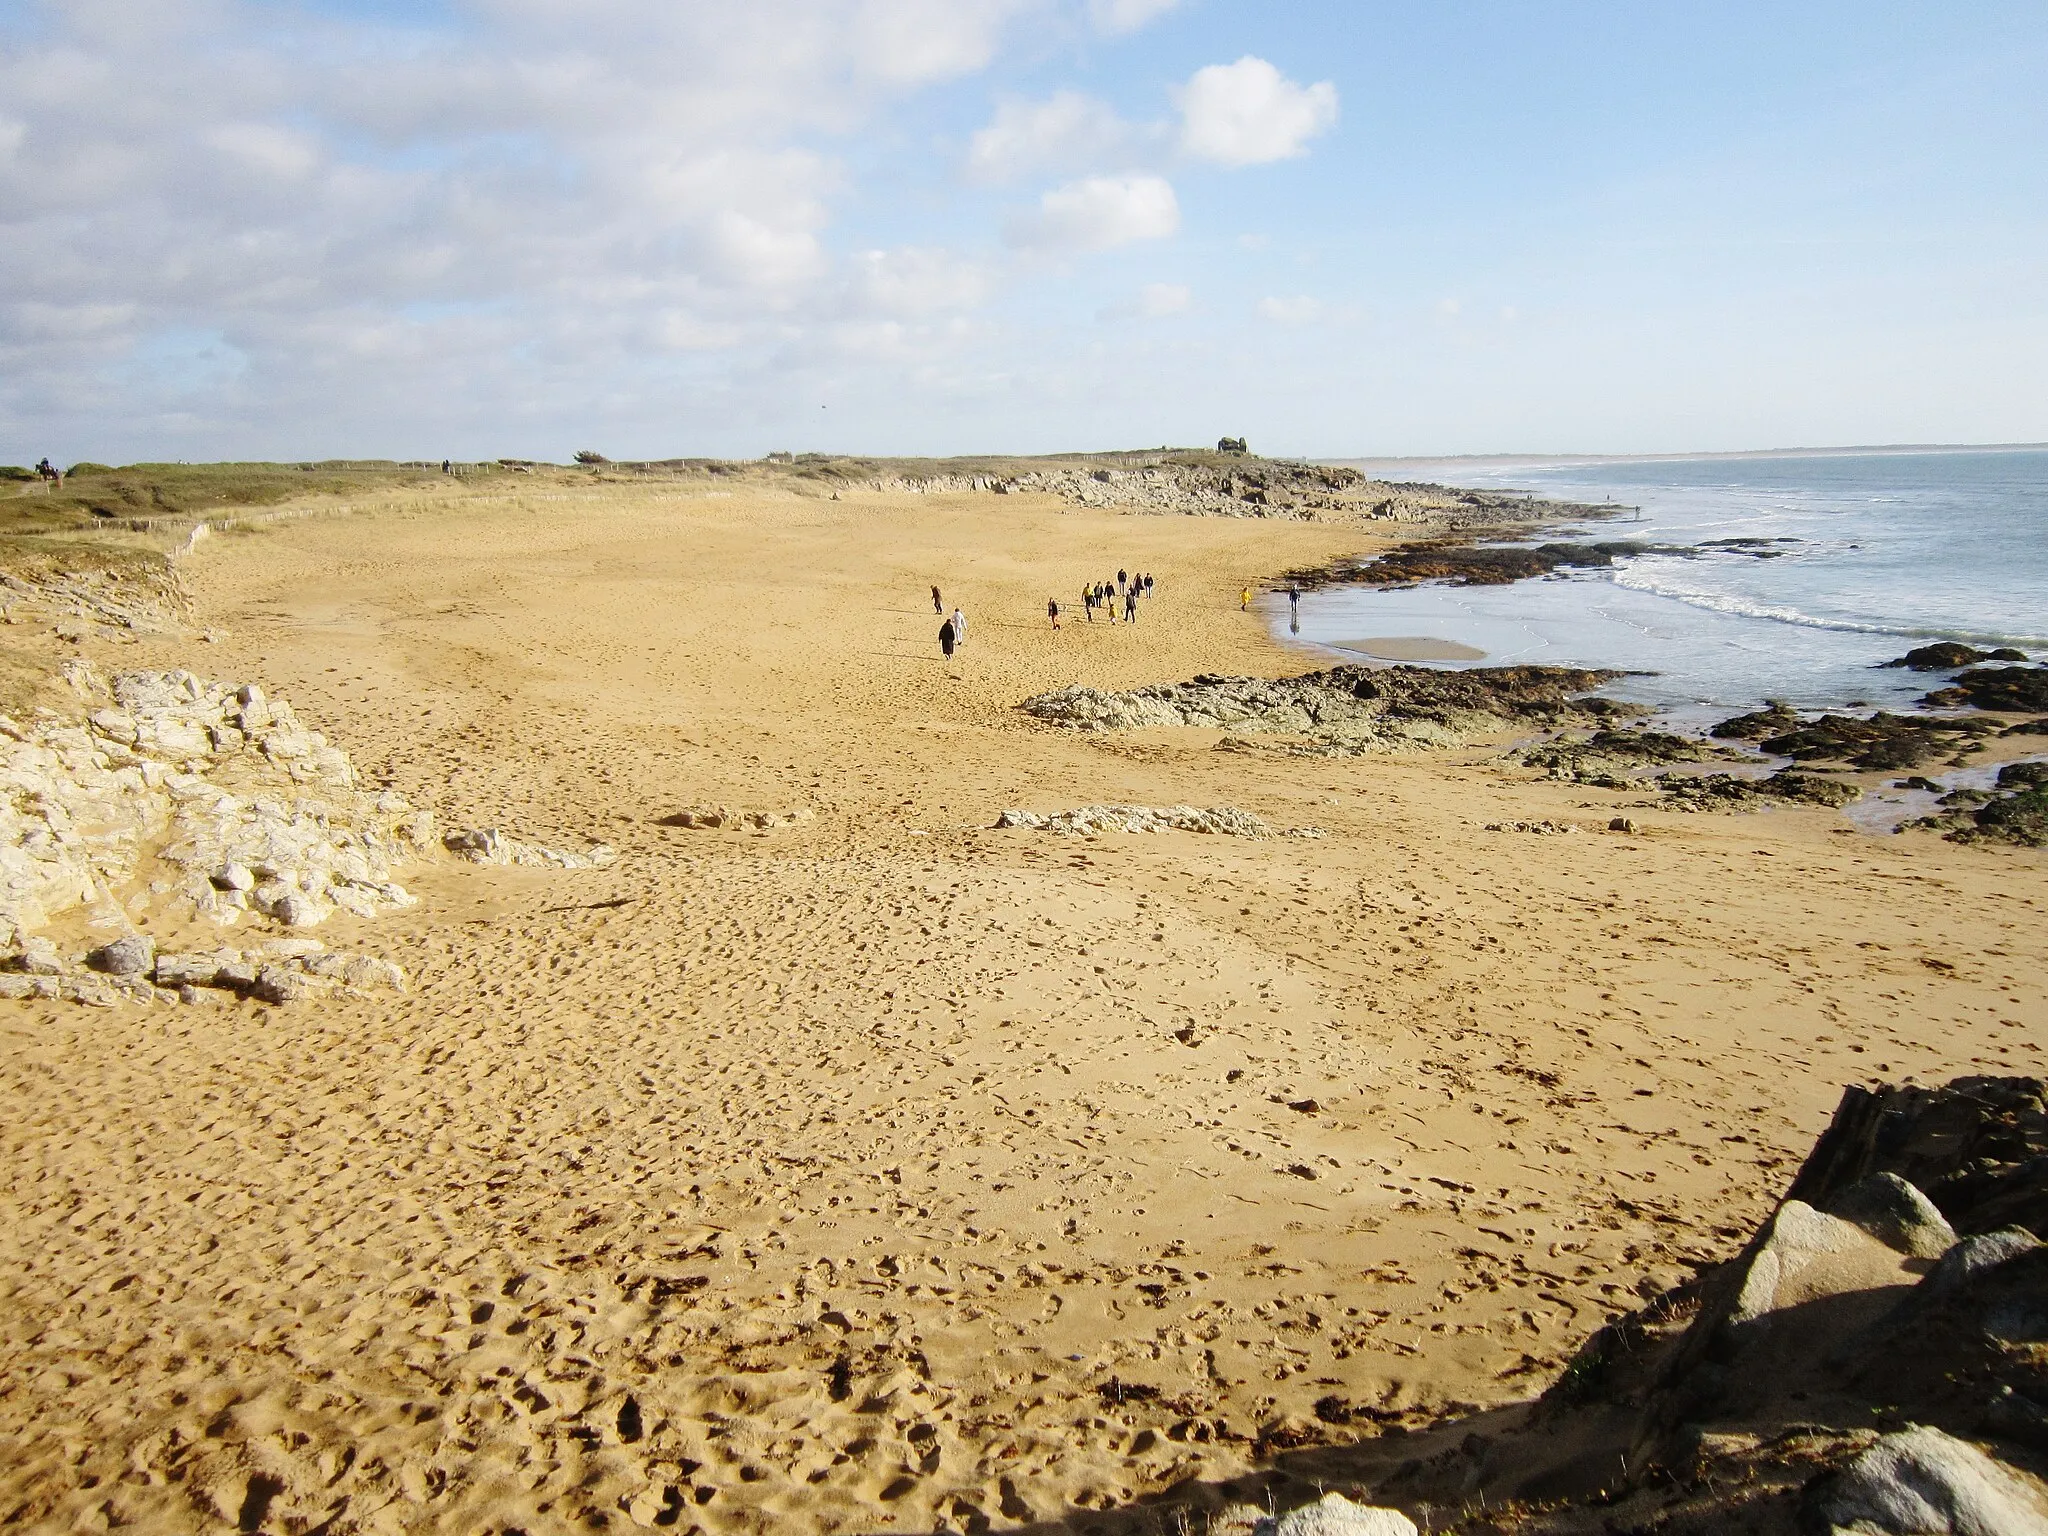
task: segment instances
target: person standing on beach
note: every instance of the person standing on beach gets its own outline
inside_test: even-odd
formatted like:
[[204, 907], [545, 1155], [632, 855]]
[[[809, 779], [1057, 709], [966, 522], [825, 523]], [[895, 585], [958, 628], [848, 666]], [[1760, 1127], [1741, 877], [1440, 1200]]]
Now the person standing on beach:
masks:
[[1248, 611], [1250, 602], [1252, 598], [1252, 590], [1247, 586], [1241, 590], [1241, 611]]
[[1095, 606], [1095, 590], [1092, 584], [1084, 586], [1083, 597], [1085, 615], [1088, 622], [1092, 625]]
[[956, 606], [951, 617], [951, 621], [955, 634], [955, 644], [964, 645], [965, 635], [967, 626], [963, 610]]
[[940, 589], [936, 584], [930, 589], [935, 613], [943, 616], [944, 611]]
[[953, 623], [949, 620], [941, 624], [939, 632], [939, 641], [944, 659], [949, 662], [954, 654], [956, 643], [956, 634]]
[[1124, 594], [1129, 579], [1125, 569], [1119, 568], [1116, 579], [1118, 594]]
[[1137, 614], [1138, 589], [1133, 585], [1125, 594], [1125, 623], [1135, 623]]
[[1298, 587], [1292, 585], [1288, 590], [1288, 596], [1290, 603], [1290, 612], [1298, 627], [1298, 606], [1301, 593]]
[[1060, 627], [1060, 610], [1056, 599], [1048, 599], [1047, 610], [1052, 629], [1057, 632]]

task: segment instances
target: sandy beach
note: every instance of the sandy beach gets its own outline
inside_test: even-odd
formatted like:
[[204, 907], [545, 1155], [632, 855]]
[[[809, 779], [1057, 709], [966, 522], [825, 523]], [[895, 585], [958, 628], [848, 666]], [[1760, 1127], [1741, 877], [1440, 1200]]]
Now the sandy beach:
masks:
[[[1691, 815], [1500, 763], [1500, 748], [1316, 758], [1220, 749], [1218, 731], [1061, 732], [1015, 708], [1043, 690], [1308, 671], [1239, 591], [1396, 538], [1352, 523], [1129, 515], [1035, 495], [717, 492], [556, 476], [390, 494], [201, 541], [180, 563], [190, 634], [70, 643], [34, 623], [5, 631], [12, 665], [186, 668], [287, 698], [363, 775], [458, 825], [620, 853], [597, 870], [415, 866], [417, 906], [368, 919], [338, 913], [319, 937], [404, 967], [404, 995], [108, 1008], [1, 1002], [0, 1521], [15, 1529], [328, 1532], [1139, 1530], [1164, 1489], [1223, 1505], [1292, 1455], [1533, 1396], [1604, 1319], [1742, 1243], [1849, 1083], [2041, 1070], [2048, 875], [2041, 853], [1863, 834], [1826, 807]], [[1102, 805], [1237, 807], [1283, 836], [994, 831], [1000, 813]], [[1079, 592], [1122, 567], [1157, 575], [1137, 625], [1085, 621]], [[765, 831], [674, 824], [707, 805], [809, 816]], [[931, 585], [970, 619], [953, 664], [939, 659]], [[1419, 635], [1358, 644], [1422, 657]], [[78, 913], [51, 930], [83, 947]]]

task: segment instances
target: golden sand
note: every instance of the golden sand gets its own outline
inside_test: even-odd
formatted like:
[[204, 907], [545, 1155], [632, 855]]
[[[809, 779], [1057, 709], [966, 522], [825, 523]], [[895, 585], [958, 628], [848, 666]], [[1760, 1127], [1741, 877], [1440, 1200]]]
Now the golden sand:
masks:
[[[797, 1532], [1074, 1524], [1185, 1481], [1213, 1489], [1290, 1447], [1534, 1394], [1606, 1315], [1741, 1241], [1849, 1081], [2038, 1068], [2048, 944], [2041, 856], [1856, 834], [1823, 809], [1713, 818], [1631, 808], [1637, 836], [1600, 831], [1628, 796], [1533, 781], [1487, 754], [1315, 760], [1215, 751], [1215, 733], [1066, 734], [1014, 711], [1038, 690], [1303, 669], [1237, 601], [1245, 583], [1362, 547], [1355, 527], [1082, 513], [1030, 497], [726, 497], [561, 483], [514, 495], [414, 496], [202, 544], [183, 567], [212, 646], [152, 638], [109, 659], [260, 680], [380, 778], [459, 824], [622, 850], [606, 870], [416, 869], [420, 907], [369, 923], [338, 916], [322, 937], [400, 962], [416, 980], [402, 999], [103, 1010], [0, 1003], [5, 1189], [0, 1259], [0, 1522], [19, 1529], [528, 1532], [638, 1528]], [[1324, 838], [1103, 837], [987, 830], [1006, 806], [1048, 812], [1094, 803], [1229, 805]], [[1159, 580], [1137, 626], [1084, 622], [1078, 591], [1123, 565]], [[764, 834], [663, 824], [703, 803], [817, 816]], [[938, 658], [930, 584], [969, 615], [969, 642], [949, 670]], [[1581, 836], [1485, 832], [1502, 819], [1578, 824]]]

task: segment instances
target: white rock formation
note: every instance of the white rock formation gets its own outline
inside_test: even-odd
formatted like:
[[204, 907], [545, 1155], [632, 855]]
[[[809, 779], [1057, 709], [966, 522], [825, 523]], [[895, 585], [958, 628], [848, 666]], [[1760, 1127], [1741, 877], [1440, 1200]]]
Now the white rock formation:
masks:
[[1318, 1503], [1300, 1507], [1274, 1519], [1261, 1521], [1254, 1529], [1257, 1536], [1419, 1536], [1418, 1527], [1408, 1516], [1393, 1508], [1357, 1504], [1337, 1493], [1328, 1493]]
[[1107, 832], [1152, 833], [1173, 830], [1258, 838], [1271, 836], [1271, 829], [1261, 818], [1231, 807], [1200, 808], [1184, 805], [1159, 808], [1122, 805], [1090, 805], [1046, 816], [1022, 810], [1005, 810], [995, 824], [997, 829], [1033, 829], [1071, 835], [1096, 836]]
[[560, 850], [515, 838], [494, 827], [451, 833], [443, 841], [449, 851], [471, 862], [484, 864], [565, 869], [582, 869], [602, 867], [616, 860], [616, 850], [602, 843], [594, 843], [581, 853]]
[[202, 680], [185, 671], [127, 673], [105, 686], [85, 663], [65, 669], [88, 711], [84, 720], [43, 713], [24, 723], [0, 716], [0, 938], [18, 942], [60, 912], [142, 884], [156, 903], [181, 904], [226, 924], [254, 910], [295, 928], [316, 924], [338, 908], [366, 917], [414, 901], [392, 876], [433, 844], [432, 818], [394, 794], [362, 794], [347, 756], [254, 686]]
[[1787, 1200], [1773, 1217], [1768, 1237], [1754, 1255], [1727, 1321], [1738, 1326], [1818, 1298], [1898, 1284], [1913, 1278], [1902, 1270], [1902, 1254], [1850, 1222], [1821, 1212], [1800, 1201]]

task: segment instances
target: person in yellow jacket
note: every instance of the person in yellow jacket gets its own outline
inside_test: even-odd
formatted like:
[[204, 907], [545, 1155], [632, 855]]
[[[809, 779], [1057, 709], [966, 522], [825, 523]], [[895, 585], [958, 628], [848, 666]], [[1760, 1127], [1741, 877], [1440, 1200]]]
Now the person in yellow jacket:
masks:
[[1245, 587], [1241, 593], [1241, 611], [1248, 611], [1250, 602], [1252, 598], [1252, 591], [1249, 587]]

